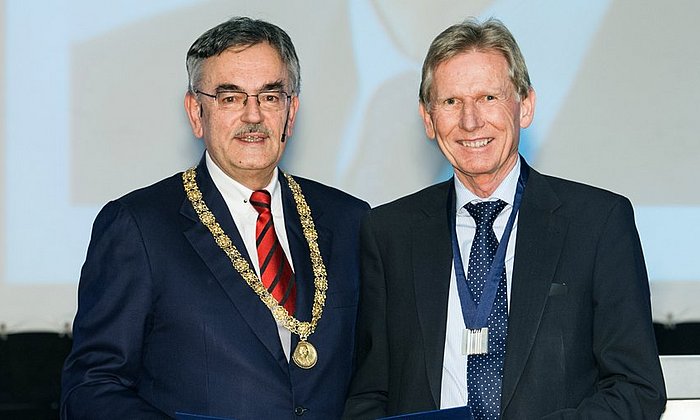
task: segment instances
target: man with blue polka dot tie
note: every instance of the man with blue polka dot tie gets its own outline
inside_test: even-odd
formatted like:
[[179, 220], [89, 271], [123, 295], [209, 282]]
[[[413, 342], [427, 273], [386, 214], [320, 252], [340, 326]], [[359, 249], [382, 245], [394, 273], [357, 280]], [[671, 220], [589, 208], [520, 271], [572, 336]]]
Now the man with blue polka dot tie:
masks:
[[[494, 305], [488, 320], [486, 353], [468, 355], [468, 393], [470, 403], [475, 419], [495, 419], [499, 417], [501, 383], [507, 324], [506, 276], [505, 269], [498, 272], [498, 287]], [[507, 204], [498, 199], [497, 201], [485, 201], [467, 204], [466, 209], [476, 222], [476, 232], [470, 253], [467, 280], [471, 296], [478, 305], [486, 282], [489, 271], [497, 251], [498, 241], [493, 231], [493, 222]]]
[[519, 153], [520, 132], [533, 122], [536, 98], [521, 51], [509, 30], [499, 21], [470, 19], [447, 28], [433, 40], [424, 62], [419, 97], [420, 112], [428, 137], [434, 140], [454, 170], [454, 178], [371, 210], [363, 222], [361, 236], [361, 284], [356, 341], [356, 367], [343, 417], [347, 419], [370, 419], [428, 411], [418, 418], [463, 418], [467, 410], [476, 419], [659, 419], [667, 399], [652, 325], [648, 279], [631, 204], [625, 197], [601, 189], [542, 174], [532, 169]]

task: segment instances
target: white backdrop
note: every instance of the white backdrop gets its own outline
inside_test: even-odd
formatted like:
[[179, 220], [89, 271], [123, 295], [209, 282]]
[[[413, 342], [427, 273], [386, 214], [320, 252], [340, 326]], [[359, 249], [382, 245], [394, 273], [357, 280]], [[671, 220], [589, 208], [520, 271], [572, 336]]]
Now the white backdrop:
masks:
[[191, 134], [182, 105], [187, 82], [184, 60], [188, 47], [202, 32], [236, 14], [268, 19], [286, 29], [296, 44], [302, 67], [301, 111], [282, 166], [288, 171], [339, 187], [378, 205], [448, 177], [450, 173], [434, 144], [426, 139], [416, 108], [421, 62], [431, 40], [446, 27], [470, 15], [499, 17], [513, 31], [523, 50], [538, 97], [535, 122], [525, 133], [521, 149], [530, 163], [543, 172], [600, 186], [628, 196], [634, 203], [652, 285], [655, 318], [666, 323], [700, 319], [693, 297], [700, 296], [700, 265], [695, 264], [700, 234], [700, 196], [698, 187], [700, 148], [695, 128], [695, 106], [700, 93], [700, 55], [696, 25], [700, 4], [692, 0], [661, 1], [603, 0], [560, 1], [358, 0], [349, 1], [122, 0], [117, 2], [0, 0], [0, 159], [3, 171], [0, 196], [0, 331], [69, 329], [75, 311], [76, 287], [94, 216], [106, 201], [196, 164], [203, 146]]

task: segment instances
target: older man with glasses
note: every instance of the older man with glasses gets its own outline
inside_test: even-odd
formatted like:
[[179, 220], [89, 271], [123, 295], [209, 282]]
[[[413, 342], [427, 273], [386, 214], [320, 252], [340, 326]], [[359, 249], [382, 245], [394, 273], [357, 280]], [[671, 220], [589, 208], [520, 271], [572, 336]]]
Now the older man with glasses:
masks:
[[191, 47], [187, 55], [189, 86], [184, 103], [194, 135], [203, 140], [207, 150], [197, 166], [107, 204], [98, 215], [80, 280], [79, 307], [74, 326], [74, 347], [65, 364], [62, 387], [62, 418], [137, 419], [173, 418], [177, 412], [240, 419], [277, 419], [301, 416], [311, 419], [331, 419], [340, 417], [350, 378], [358, 286], [358, 232], [360, 219], [369, 205], [338, 190], [288, 174], [277, 168], [293, 129], [299, 104], [300, 72], [296, 52], [288, 35], [276, 25], [247, 18], [234, 18], [205, 32]]

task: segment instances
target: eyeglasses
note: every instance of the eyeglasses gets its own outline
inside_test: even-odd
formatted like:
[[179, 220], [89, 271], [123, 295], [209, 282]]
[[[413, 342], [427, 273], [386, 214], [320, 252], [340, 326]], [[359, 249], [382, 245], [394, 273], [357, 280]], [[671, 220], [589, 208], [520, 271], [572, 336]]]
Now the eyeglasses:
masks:
[[252, 97], [256, 98], [258, 104], [261, 110], [266, 111], [282, 111], [286, 106], [287, 100], [292, 96], [282, 91], [264, 91], [254, 95], [239, 91], [220, 91], [215, 94], [209, 94], [195, 89], [195, 93], [203, 95], [214, 99], [219, 109], [225, 110], [238, 111], [243, 110], [246, 105], [249, 98]]

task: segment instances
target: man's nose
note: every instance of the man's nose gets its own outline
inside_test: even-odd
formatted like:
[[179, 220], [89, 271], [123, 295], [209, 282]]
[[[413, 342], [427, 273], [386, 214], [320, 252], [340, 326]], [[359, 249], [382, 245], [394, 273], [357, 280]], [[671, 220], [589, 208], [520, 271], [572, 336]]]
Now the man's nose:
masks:
[[244, 105], [243, 112], [241, 119], [246, 122], [260, 122], [262, 119], [262, 115], [257, 96], [249, 96], [246, 101]]
[[460, 123], [463, 129], [467, 131], [472, 131], [481, 127], [484, 125], [484, 121], [482, 117], [481, 111], [477, 104], [468, 101], [463, 103], [460, 119]]

